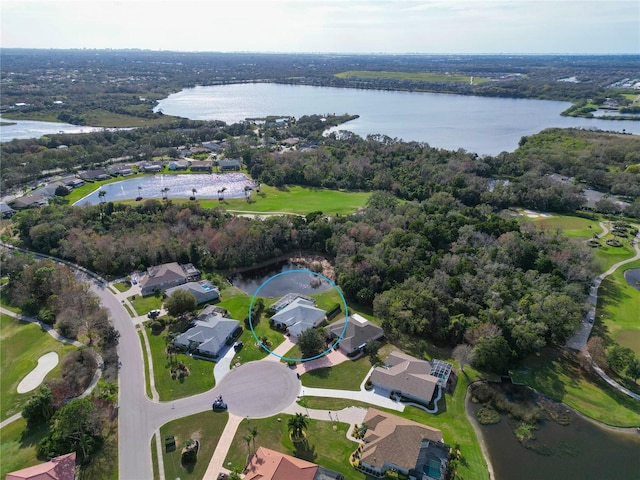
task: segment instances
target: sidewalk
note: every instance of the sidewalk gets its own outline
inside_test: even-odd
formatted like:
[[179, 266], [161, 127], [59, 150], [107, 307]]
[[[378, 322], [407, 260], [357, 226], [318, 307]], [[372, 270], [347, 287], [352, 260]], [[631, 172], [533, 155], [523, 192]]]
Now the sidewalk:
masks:
[[210, 461], [207, 469], [203, 477], [203, 480], [216, 480], [220, 472], [229, 473], [229, 470], [224, 467], [224, 462], [239, 425], [242, 421], [243, 417], [231, 414], [229, 414], [229, 418], [224, 430], [218, 441], [216, 448]]

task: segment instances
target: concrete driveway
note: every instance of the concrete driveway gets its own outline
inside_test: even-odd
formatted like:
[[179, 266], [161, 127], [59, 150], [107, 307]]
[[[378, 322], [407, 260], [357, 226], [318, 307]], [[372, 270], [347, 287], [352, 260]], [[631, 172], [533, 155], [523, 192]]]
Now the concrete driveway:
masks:
[[[222, 395], [223, 399], [227, 404], [229, 412], [239, 416], [255, 418], [262, 418], [272, 416], [283, 410], [295, 401], [300, 392], [300, 383], [295, 372], [285, 365], [278, 362], [269, 362], [262, 361], [244, 364], [234, 369], [225, 376], [219, 385], [212, 390], [217, 395]], [[212, 396], [211, 401], [215, 400]]]

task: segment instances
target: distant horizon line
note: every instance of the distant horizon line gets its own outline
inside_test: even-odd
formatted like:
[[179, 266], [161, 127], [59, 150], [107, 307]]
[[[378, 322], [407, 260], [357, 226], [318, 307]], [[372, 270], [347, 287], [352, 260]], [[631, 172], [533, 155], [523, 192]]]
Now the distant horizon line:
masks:
[[53, 51], [93, 51], [116, 52], [137, 52], [203, 54], [211, 53], [220, 54], [252, 54], [275, 55], [311, 55], [362, 56], [482, 56], [595, 56], [640, 56], [640, 52], [612, 53], [541, 52], [536, 53], [518, 52], [487, 52], [481, 53], [459, 52], [440, 53], [418, 52], [346, 52], [324, 51], [269, 51], [233, 50], [229, 51], [215, 50], [184, 50], [156, 49], [132, 47], [120, 48], [98, 47], [12, 47], [0, 46], [0, 51], [7, 50], [30, 50]]

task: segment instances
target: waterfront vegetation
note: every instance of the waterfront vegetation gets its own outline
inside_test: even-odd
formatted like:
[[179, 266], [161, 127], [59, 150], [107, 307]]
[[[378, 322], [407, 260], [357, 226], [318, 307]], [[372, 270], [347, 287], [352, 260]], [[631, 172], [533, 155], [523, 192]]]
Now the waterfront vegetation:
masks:
[[640, 405], [637, 401], [614, 389], [607, 384], [594, 373], [589, 373], [581, 366], [576, 354], [567, 350], [549, 348], [527, 358], [523, 363], [522, 367], [512, 373], [513, 382], [521, 382], [556, 400], [563, 402], [587, 416], [608, 425], [630, 427], [640, 425]]
[[382, 71], [353, 71], [338, 72], [335, 76], [339, 78], [356, 80], [361, 79], [401, 80], [416, 82], [436, 83], [445, 82], [455, 82], [469, 84], [476, 84], [490, 81], [490, 78], [478, 77], [473, 77], [466, 75], [445, 73], [427, 72], [404, 72]]
[[[227, 412], [215, 413], [207, 411], [202, 413], [181, 418], [163, 425], [160, 429], [160, 439], [163, 450], [162, 455], [165, 479], [186, 479], [198, 480], [203, 478], [229, 417]], [[191, 439], [199, 441], [197, 460], [192, 466], [186, 467], [182, 464], [181, 451], [186, 441]], [[171, 436], [175, 438], [175, 449], [165, 449], [165, 439]], [[153, 440], [150, 447], [152, 451], [156, 451], [156, 444]]]

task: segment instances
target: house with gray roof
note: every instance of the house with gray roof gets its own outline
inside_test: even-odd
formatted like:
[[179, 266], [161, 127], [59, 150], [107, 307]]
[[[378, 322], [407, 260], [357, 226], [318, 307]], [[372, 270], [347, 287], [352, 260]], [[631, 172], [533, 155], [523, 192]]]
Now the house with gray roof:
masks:
[[199, 304], [218, 299], [220, 295], [219, 289], [208, 280], [203, 280], [195, 282], [190, 282], [167, 289], [165, 292], [167, 296], [171, 296], [175, 291], [182, 290], [189, 292], [193, 294], [198, 304]]
[[156, 290], [163, 291], [169, 288], [184, 284], [190, 281], [194, 281], [199, 279], [200, 272], [191, 264], [187, 264], [181, 265], [176, 262], [173, 262], [147, 268], [147, 274], [140, 282], [142, 296], [146, 296], [154, 294]]
[[84, 171], [79, 174], [79, 178], [85, 181], [97, 181], [106, 180], [110, 178], [110, 176], [105, 169], [96, 169]]
[[274, 324], [279, 327], [286, 329], [292, 337], [297, 337], [305, 330], [319, 326], [326, 319], [326, 312], [316, 307], [314, 301], [302, 297], [298, 297], [285, 307], [281, 309], [271, 317]]
[[237, 171], [241, 169], [241, 160], [236, 158], [234, 159], [227, 159], [219, 160], [218, 164], [221, 171]]
[[215, 358], [219, 356], [226, 345], [233, 337], [236, 330], [239, 326], [239, 321], [232, 319], [226, 318], [218, 313], [212, 313], [205, 316], [200, 316], [192, 324], [191, 328], [175, 338], [174, 344], [189, 351], [210, 357]]
[[366, 319], [358, 314], [353, 314], [349, 316], [348, 321], [344, 318], [333, 323], [328, 326], [328, 330], [332, 338], [336, 339], [342, 337], [339, 341], [337, 348], [348, 356], [354, 356], [361, 352], [366, 344], [371, 341], [379, 340], [384, 336], [384, 332], [382, 328], [370, 322]]
[[[433, 398], [437, 388], [447, 386], [451, 372], [450, 364], [440, 361], [430, 362], [412, 357], [399, 351], [393, 351], [388, 356], [383, 367], [376, 367], [371, 376], [372, 384], [376, 387], [395, 392], [410, 399], [423, 403], [429, 403]], [[433, 367], [435, 362], [437, 367]]]
[[34, 193], [17, 198], [12, 202], [11, 206], [16, 209], [22, 209], [36, 207], [44, 206], [48, 205], [48, 201], [46, 198], [39, 194]]

